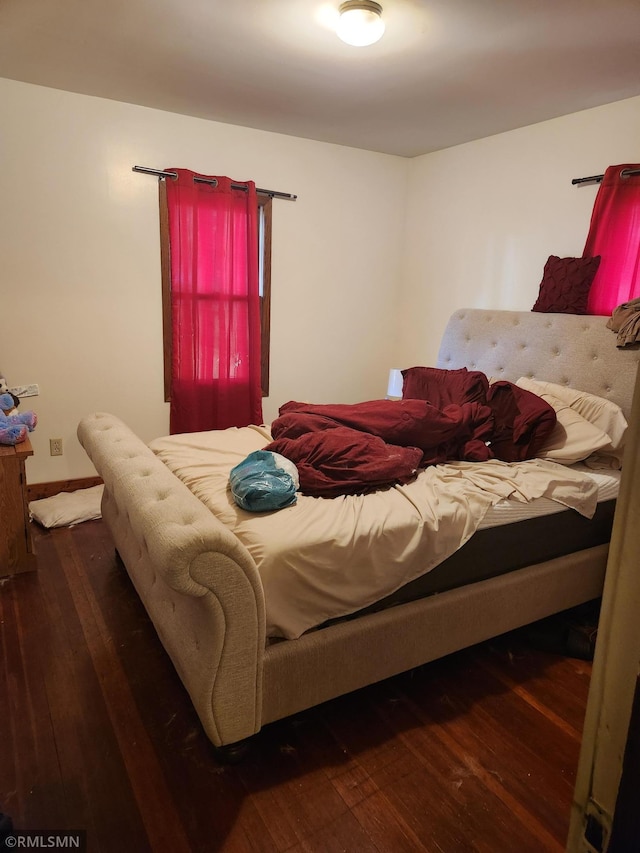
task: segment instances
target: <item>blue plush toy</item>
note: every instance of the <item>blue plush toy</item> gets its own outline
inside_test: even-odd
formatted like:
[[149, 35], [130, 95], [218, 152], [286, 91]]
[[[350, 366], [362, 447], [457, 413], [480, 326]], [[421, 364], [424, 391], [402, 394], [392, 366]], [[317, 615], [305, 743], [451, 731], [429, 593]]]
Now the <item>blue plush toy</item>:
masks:
[[33, 411], [29, 411], [19, 414], [15, 408], [13, 396], [9, 393], [0, 394], [0, 444], [9, 445], [14, 445], [24, 440], [29, 432], [33, 430], [37, 423], [37, 416]]

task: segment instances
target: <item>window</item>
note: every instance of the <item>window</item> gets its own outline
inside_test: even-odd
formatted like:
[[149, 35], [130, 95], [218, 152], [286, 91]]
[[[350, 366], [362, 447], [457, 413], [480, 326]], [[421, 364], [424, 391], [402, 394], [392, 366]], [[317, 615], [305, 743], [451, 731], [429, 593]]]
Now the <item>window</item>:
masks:
[[[259, 274], [261, 317], [261, 387], [263, 396], [268, 396], [269, 390], [270, 317], [271, 279], [272, 197], [264, 195], [258, 195], [259, 214], [258, 218]], [[159, 187], [162, 292], [164, 371], [164, 387], [165, 401], [171, 401], [171, 379], [172, 345], [170, 257], [168, 218], [165, 180], [160, 180]]]

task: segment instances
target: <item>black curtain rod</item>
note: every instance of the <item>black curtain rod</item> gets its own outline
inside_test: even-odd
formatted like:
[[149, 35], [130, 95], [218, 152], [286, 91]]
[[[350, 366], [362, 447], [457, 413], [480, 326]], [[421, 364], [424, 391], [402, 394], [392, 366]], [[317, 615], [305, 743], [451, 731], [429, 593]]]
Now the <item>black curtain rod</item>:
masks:
[[[585, 183], [599, 183], [604, 179], [604, 174], [598, 175], [572, 179], [572, 185], [577, 185]], [[640, 175], [640, 170], [632, 170], [629, 169], [621, 171], [620, 176], [625, 177]]]
[[[133, 166], [132, 171], [154, 175], [160, 178], [171, 178], [175, 180], [178, 176], [176, 172], [165, 171], [141, 166]], [[262, 195], [266, 195], [273, 198], [279, 198], [291, 200], [296, 200], [298, 195], [260, 188], [256, 188], [256, 192]], [[217, 185], [216, 179], [210, 179], [197, 176], [193, 178], [195, 182]], [[231, 184], [232, 189], [247, 190], [247, 186], [243, 184], [235, 184]]]

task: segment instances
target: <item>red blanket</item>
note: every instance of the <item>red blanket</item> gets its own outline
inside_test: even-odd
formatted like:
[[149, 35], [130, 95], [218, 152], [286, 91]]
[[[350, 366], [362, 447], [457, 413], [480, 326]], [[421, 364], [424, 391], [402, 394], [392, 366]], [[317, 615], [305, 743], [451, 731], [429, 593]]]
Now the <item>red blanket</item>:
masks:
[[465, 402], [485, 402], [489, 384], [487, 376], [479, 371], [470, 371], [466, 368], [448, 370], [430, 367], [414, 367], [402, 370], [403, 380], [403, 398], [419, 399], [426, 400], [436, 407], [440, 408], [451, 403], [461, 404]]
[[357, 493], [409, 480], [419, 467], [455, 459], [486, 460], [492, 456], [485, 443], [490, 434], [493, 422], [491, 410], [477, 403], [451, 404], [440, 410], [423, 400], [379, 401], [354, 404], [314, 405], [291, 401], [280, 408], [280, 416], [272, 425], [273, 442], [264, 448], [281, 454], [295, 463], [299, 470], [301, 490], [307, 494], [318, 495]]
[[494, 417], [494, 427], [491, 439], [491, 448], [496, 458], [509, 462], [521, 461], [535, 457], [556, 424], [556, 414], [554, 409], [544, 400], [535, 394], [507, 381], [498, 381], [491, 385], [487, 393], [487, 404], [491, 407]]
[[[273, 441], [264, 449], [279, 453], [294, 462], [298, 468], [301, 489], [305, 494], [328, 497], [343, 494], [355, 494], [409, 481], [420, 467], [456, 460], [481, 461], [496, 457], [505, 461], [518, 461], [533, 457], [555, 425], [555, 412], [543, 399], [508, 382], [499, 382], [490, 387], [478, 379], [477, 372], [464, 378], [461, 371], [451, 371], [450, 384], [447, 388], [447, 371], [424, 368], [435, 372], [431, 392], [440, 402], [460, 396], [463, 400], [438, 406], [424, 399], [381, 400], [350, 404], [315, 405], [291, 401], [282, 406], [272, 426]], [[428, 389], [431, 378], [423, 372], [420, 378], [423, 392]], [[481, 397], [482, 401], [468, 402], [471, 383], [474, 397]]]
[[422, 450], [414, 447], [402, 447], [387, 443], [377, 436], [337, 424], [330, 428], [323, 427], [318, 431], [305, 432], [293, 438], [282, 436], [264, 448], [279, 453], [295, 463], [298, 470], [301, 492], [314, 496], [331, 497], [347, 494], [359, 494], [389, 486], [393, 484], [409, 482], [415, 475], [422, 460]]

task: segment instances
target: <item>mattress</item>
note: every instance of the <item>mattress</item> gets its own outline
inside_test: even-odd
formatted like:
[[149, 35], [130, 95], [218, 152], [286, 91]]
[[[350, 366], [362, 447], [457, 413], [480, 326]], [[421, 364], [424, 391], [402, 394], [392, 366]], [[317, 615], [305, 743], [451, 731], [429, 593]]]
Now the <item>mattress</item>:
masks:
[[531, 518], [481, 529], [456, 552], [430, 571], [369, 606], [342, 618], [351, 618], [454, 589], [589, 548], [610, 542], [616, 500], [600, 501], [593, 516], [590, 520], [565, 510], [543, 515], [538, 512]]
[[589, 520], [596, 511], [599, 487], [592, 473], [538, 460], [510, 464], [494, 460], [484, 463], [457, 462], [427, 467], [411, 483], [367, 494], [326, 499], [299, 495], [296, 504], [272, 513], [249, 513], [236, 506], [228, 485], [230, 469], [271, 440], [267, 427], [247, 427], [165, 437], [149, 443], [152, 450], [235, 535], [251, 553], [261, 577], [265, 598], [268, 637], [294, 638], [326, 621], [348, 615], [375, 604], [439, 565], [466, 544], [485, 522], [493, 528], [490, 510], [495, 510], [494, 520], [502, 517], [505, 502], [517, 511], [542, 499], [548, 508], [571, 509], [571, 514]]

